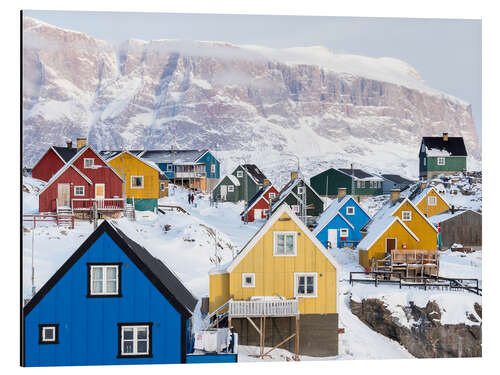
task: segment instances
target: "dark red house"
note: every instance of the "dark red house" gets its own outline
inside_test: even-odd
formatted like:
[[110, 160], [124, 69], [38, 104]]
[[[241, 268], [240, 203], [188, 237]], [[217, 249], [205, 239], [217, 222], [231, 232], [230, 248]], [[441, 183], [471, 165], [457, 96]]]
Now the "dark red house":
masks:
[[49, 181], [51, 177], [55, 174], [70, 160], [75, 156], [79, 149], [72, 147], [72, 143], [68, 142], [66, 147], [62, 147], [54, 146], [50, 147], [47, 151], [42, 157], [35, 165], [32, 169], [32, 177], [38, 179], [45, 181]]
[[259, 219], [264, 219], [267, 217], [271, 203], [271, 200], [278, 196], [278, 190], [271, 184], [266, 184], [252, 197], [248, 203], [247, 208], [240, 214], [242, 221], [252, 222]]
[[111, 168], [91, 146], [84, 146], [79, 148], [76, 154], [60, 169], [50, 179], [47, 184], [39, 193], [39, 212], [66, 212], [91, 211], [95, 200], [99, 211], [120, 211], [124, 209], [123, 188], [123, 180], [119, 173]]

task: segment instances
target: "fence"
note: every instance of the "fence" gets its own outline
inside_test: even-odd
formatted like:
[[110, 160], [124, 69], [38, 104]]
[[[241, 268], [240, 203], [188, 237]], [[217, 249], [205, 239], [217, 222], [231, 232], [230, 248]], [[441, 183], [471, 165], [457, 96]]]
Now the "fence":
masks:
[[237, 301], [233, 300], [229, 302], [229, 316], [234, 317], [244, 317], [251, 316], [255, 317], [264, 316], [268, 317], [273, 316], [277, 317], [284, 316], [291, 316], [298, 315], [298, 300], [262, 299], [264, 300], [241, 300]]
[[116, 198], [94, 199], [89, 199], [74, 198], [72, 201], [72, 209], [75, 211], [88, 211], [93, 209], [94, 202], [96, 202], [97, 208], [99, 210], [124, 210], [124, 205], [125, 199], [121, 198]]
[[23, 217], [23, 221], [29, 222], [33, 222], [33, 228], [36, 228], [36, 222], [56, 222], [57, 227], [62, 224], [70, 224], [70, 229], [74, 229], [74, 215], [61, 215], [53, 214], [55, 215], [47, 214], [48, 215], [42, 214], [24, 214]]

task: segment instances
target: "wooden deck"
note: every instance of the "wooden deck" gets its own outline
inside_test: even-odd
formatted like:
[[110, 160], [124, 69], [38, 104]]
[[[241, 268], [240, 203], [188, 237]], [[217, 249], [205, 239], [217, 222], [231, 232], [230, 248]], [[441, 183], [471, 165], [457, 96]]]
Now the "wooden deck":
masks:
[[399, 249], [397, 250], [392, 250], [390, 255], [380, 260], [376, 260], [372, 264], [371, 270], [377, 272], [390, 272], [401, 273], [404, 278], [420, 276], [420, 277], [429, 276], [438, 276], [439, 272], [439, 254], [437, 250], [431, 250]]

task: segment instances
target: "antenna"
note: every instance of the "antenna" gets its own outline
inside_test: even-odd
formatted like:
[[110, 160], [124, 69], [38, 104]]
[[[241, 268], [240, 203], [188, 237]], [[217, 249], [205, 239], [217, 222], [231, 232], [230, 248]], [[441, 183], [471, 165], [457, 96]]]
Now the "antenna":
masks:
[[35, 276], [34, 257], [34, 244], [35, 232], [35, 228], [33, 228], [32, 235], [32, 249], [31, 253], [32, 273], [31, 279], [32, 283], [32, 296], [33, 298], [36, 293], [35, 280]]

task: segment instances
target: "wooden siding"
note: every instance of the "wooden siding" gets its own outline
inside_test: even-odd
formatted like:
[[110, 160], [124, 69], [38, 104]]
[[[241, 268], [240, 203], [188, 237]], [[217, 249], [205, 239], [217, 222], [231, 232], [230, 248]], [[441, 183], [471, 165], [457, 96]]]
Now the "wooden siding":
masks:
[[[416, 206], [422, 213], [428, 217], [447, 211], [449, 207], [445, 201], [433, 190], [429, 190], [427, 194]], [[436, 197], [436, 205], [432, 206], [428, 205], [428, 196], [432, 196]]]
[[42, 157], [35, 166], [32, 171], [32, 177], [38, 179], [45, 181], [49, 181], [51, 177], [65, 165], [65, 164], [51, 147]]
[[466, 247], [473, 246], [482, 246], [482, 215], [476, 212], [468, 210], [445, 221], [440, 223], [441, 227], [442, 244], [443, 248], [449, 248], [454, 243], [461, 244]]
[[218, 274], [213, 274], [209, 276], [209, 308], [210, 314], [225, 303], [230, 299], [229, 282], [229, 273], [220, 273]]
[[402, 221], [402, 211], [412, 211], [412, 221], [404, 221], [405, 225], [419, 238], [418, 247], [406, 247], [409, 249], [437, 250], [437, 233], [434, 226], [428, 222], [425, 218], [421, 216], [413, 206], [407, 201], [401, 205], [397, 211], [395, 212], [395, 216], [398, 216]]
[[[248, 219], [247, 217], [248, 222], [252, 222], [255, 221], [255, 214], [254, 210], [256, 209], [265, 210], [270, 210], [269, 193], [274, 193], [276, 198], [278, 195], [278, 191], [273, 186], [257, 201], [259, 202], [255, 203], [251, 210], [248, 211]], [[244, 215], [242, 215], [242, 220], [244, 220]], [[266, 200], [263, 199], [265, 198]]]
[[[240, 181], [239, 192], [239, 199], [246, 201], [250, 200], [260, 189], [262, 186], [255, 183], [252, 177], [240, 166], [239, 166], [233, 171], [232, 175], [236, 177]], [[242, 171], [244, 175], [241, 177], [237, 177], [237, 172]]]

